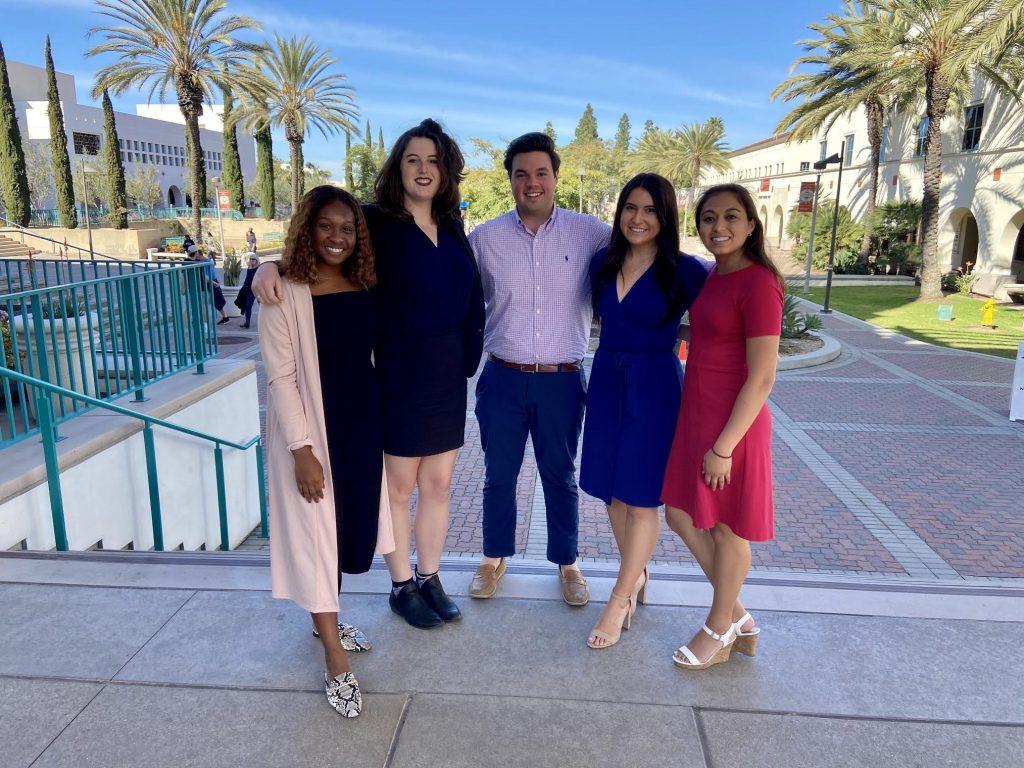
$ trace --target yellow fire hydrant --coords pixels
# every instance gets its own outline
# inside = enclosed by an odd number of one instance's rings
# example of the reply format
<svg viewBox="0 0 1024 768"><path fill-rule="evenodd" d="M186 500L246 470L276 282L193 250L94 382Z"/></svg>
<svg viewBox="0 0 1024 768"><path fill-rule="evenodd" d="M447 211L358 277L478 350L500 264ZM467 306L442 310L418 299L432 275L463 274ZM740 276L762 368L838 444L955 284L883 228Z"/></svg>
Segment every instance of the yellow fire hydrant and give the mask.
<svg viewBox="0 0 1024 768"><path fill-rule="evenodd" d="M980 310L981 316L981 325L987 327L995 327L995 319L996 303L994 299L990 298L982 306Z"/></svg>

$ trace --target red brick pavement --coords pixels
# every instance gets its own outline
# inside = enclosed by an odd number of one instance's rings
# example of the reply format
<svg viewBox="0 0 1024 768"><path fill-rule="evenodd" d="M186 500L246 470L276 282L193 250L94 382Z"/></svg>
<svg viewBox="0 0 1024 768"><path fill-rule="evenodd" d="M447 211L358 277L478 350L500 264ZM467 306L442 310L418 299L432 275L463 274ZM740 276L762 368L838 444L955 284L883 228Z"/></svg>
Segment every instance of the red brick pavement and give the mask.
<svg viewBox="0 0 1024 768"><path fill-rule="evenodd" d="M1005 388L999 387L971 385L950 385L945 388L989 408L999 415L1008 419L1011 393L1009 385Z"/></svg>
<svg viewBox="0 0 1024 768"><path fill-rule="evenodd" d="M912 354L894 354L884 351L876 353L879 357L912 373L933 380L951 380L977 382L1011 383L1012 379L1014 360L969 354L930 353L926 349Z"/></svg>
<svg viewBox="0 0 1024 768"><path fill-rule="evenodd" d="M1021 473L1024 466L1024 440L1013 436L942 436L874 434L867 441L862 434L812 431L808 434L885 504L963 576L1024 577L1024 504L1021 493Z"/></svg>

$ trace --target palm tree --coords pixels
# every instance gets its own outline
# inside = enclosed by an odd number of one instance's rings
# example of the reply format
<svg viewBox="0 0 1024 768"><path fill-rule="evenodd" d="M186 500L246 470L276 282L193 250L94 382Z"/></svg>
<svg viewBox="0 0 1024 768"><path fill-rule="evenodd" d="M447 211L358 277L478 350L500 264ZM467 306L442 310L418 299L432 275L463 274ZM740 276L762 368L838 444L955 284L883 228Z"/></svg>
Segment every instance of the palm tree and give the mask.
<svg viewBox="0 0 1024 768"><path fill-rule="evenodd" d="M941 300L941 272L938 259L938 227L942 174L941 124L949 109L962 106L970 96L975 77L980 77L1019 102L1018 87L1024 67L1024 57L1020 56L1022 13L1017 5L1000 0L877 0L881 8L890 13L899 35L896 45L885 53L886 80L895 84L898 93L924 100L928 129L925 137L922 208L922 300Z"/></svg>
<svg viewBox="0 0 1024 768"><path fill-rule="evenodd" d="M703 171L708 168L720 172L727 170L731 164L725 154L730 150L723 140L724 126L719 118L713 117L704 123L694 123L673 131L654 129L644 133L627 165L631 172L653 172L664 176L675 185L698 188Z"/></svg>
<svg viewBox="0 0 1024 768"><path fill-rule="evenodd" d="M846 0L842 14L828 14L825 23L808 25L817 37L798 41L807 53L794 62L791 71L802 65L817 66L814 71L793 74L774 89L771 96L787 103L800 98L801 102L782 118L776 128L777 133L791 132L790 141L807 140L818 134L826 135L840 116L849 116L862 107L865 111L870 152L869 192L863 220L864 232L858 262L866 265L870 247L871 219L877 198L881 146L885 111L893 103L892 82L888 80L885 60L877 57L878 52L891 49L894 43L891 14L867 3Z"/></svg>
<svg viewBox="0 0 1024 768"><path fill-rule="evenodd" d="M97 0L98 13L111 19L111 24L90 28L88 35L101 34L105 40L88 51L87 56L113 54L117 59L98 70L92 95L96 97L107 88L114 96L129 89L149 86L150 99L156 93L162 99L170 87L174 88L192 146L198 149L189 157L192 207L192 229L197 243L202 241L201 205L206 193L200 189L201 169L199 118L203 113L203 103L226 87L246 85L236 73L246 71L243 67L263 46L238 40L237 33L248 30L260 30L260 24L251 18L226 14L226 0Z"/></svg>
<svg viewBox="0 0 1024 768"><path fill-rule="evenodd" d="M292 212L296 211L302 191L304 165L302 147L305 137L310 130L316 128L324 137L342 131L350 134L358 131L355 122L359 117L354 97L354 89L346 83L346 75L327 71L336 61L307 37L283 38L275 34L273 42L259 58L256 68L251 71L248 97L243 98L234 116L249 127L267 123L276 128L283 127L290 149L291 195Z"/></svg>

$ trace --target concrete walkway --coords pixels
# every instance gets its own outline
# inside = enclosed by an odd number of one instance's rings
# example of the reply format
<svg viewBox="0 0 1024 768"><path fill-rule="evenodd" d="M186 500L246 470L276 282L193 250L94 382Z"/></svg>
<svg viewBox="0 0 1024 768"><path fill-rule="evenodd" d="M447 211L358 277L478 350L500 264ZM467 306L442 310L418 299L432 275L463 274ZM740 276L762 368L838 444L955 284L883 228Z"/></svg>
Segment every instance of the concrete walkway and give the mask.
<svg viewBox="0 0 1024 768"><path fill-rule="evenodd" d="M34 555L8 553L0 557L0 766L347 766L659 766L729 767L734 766L1014 766L1024 764L1024 677L1020 673L1019 649L1024 643L1024 589L949 581L830 583L789 575L757 576L745 594L763 629L760 652L698 674L678 671L669 654L698 627L706 611L707 587L692 573L663 566L655 576L651 597L617 647L595 653L582 644L612 586L608 575L591 566L592 604L580 610L562 604L550 565L524 562L509 569L498 598L485 602L462 598L463 622L428 632L411 629L386 609L387 574L379 566L366 575L346 579L342 616L364 629L376 647L353 663L366 695L363 717L345 722L328 708L319 689L320 655L306 616L292 604L269 597L266 558L259 553ZM446 566L449 591L464 596L470 573L457 561Z"/></svg>

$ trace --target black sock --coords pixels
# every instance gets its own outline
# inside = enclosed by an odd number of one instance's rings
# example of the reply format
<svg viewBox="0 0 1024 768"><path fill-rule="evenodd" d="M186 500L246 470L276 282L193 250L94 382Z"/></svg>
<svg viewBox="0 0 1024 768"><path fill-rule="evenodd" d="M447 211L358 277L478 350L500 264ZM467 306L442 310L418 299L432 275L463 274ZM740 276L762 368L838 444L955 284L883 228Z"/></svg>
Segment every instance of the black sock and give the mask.
<svg viewBox="0 0 1024 768"><path fill-rule="evenodd" d="M411 578L400 582L392 581L392 594L397 595L402 588L407 585L415 583L413 582L415 581Z"/></svg>
<svg viewBox="0 0 1024 768"><path fill-rule="evenodd" d="M414 571L415 580L418 587L422 585L426 581L438 574L438 571L428 574L424 574L419 571L417 565Z"/></svg>

